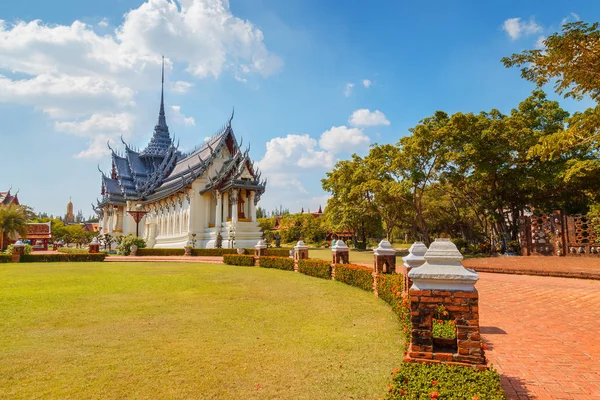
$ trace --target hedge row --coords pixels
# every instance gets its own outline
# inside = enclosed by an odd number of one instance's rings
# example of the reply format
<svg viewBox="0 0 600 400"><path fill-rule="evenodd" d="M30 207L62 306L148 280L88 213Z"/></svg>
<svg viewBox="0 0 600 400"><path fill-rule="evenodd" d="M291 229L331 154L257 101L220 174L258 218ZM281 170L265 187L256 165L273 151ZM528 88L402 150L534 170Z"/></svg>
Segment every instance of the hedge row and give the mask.
<svg viewBox="0 0 600 400"><path fill-rule="evenodd" d="M294 250L290 248L267 248L267 255L269 256L282 257L289 257L289 254L290 250Z"/></svg>
<svg viewBox="0 0 600 400"><path fill-rule="evenodd" d="M137 250L137 256L184 256L184 248L145 248ZM237 249L233 248L194 248L192 251L192 256L221 256L227 254L237 254ZM254 249L244 249L245 254L253 254Z"/></svg>
<svg viewBox="0 0 600 400"><path fill-rule="evenodd" d="M24 255L20 257L20 262L89 262L104 261L106 254L104 253L89 254L87 253L65 253L63 254L36 254Z"/></svg>
<svg viewBox="0 0 600 400"><path fill-rule="evenodd" d="M405 399L480 399L499 400L505 398L500 382L500 375L494 370L478 371L474 369L457 366L451 366L443 364L417 363L404 363L395 370L392 384L389 388L386 400Z"/></svg>
<svg viewBox="0 0 600 400"><path fill-rule="evenodd" d="M6 263L11 262L11 255L0 254L0 263Z"/></svg>
<svg viewBox="0 0 600 400"><path fill-rule="evenodd" d="M56 250L60 253L69 254L87 254L90 252L86 249L80 248L76 248L60 247L60 248Z"/></svg>
<svg viewBox="0 0 600 400"><path fill-rule="evenodd" d="M255 261L253 256L251 255L226 254L223 254L223 262L228 265L247 266L254 266Z"/></svg>
<svg viewBox="0 0 600 400"><path fill-rule="evenodd" d="M342 282L362 289L368 291L373 291L373 279L372 275L373 271L372 268L354 264L335 264L335 279Z"/></svg>
<svg viewBox="0 0 600 400"><path fill-rule="evenodd" d="M283 257L265 256L259 258L259 266L265 268L274 268L283 270L294 271L294 263L293 259L288 257Z"/></svg>
<svg viewBox="0 0 600 400"><path fill-rule="evenodd" d="M378 274L377 287L379 297L390 305L391 305L393 312L399 317L403 336L406 347L410 341L411 320L410 319L410 300L406 292L403 295L404 275L400 274Z"/></svg>
<svg viewBox="0 0 600 400"><path fill-rule="evenodd" d="M331 266L329 262L324 260L316 259L302 259L298 261L298 271L304 274L315 277L326 279L331 279Z"/></svg>

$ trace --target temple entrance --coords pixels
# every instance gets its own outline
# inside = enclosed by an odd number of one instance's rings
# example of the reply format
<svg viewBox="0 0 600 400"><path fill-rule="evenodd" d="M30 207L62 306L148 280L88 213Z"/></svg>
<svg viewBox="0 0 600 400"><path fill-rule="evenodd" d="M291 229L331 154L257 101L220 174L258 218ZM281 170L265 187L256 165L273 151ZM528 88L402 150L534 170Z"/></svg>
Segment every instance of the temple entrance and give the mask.
<svg viewBox="0 0 600 400"><path fill-rule="evenodd" d="M242 219L246 218L245 215L244 207L245 201L243 197L240 192L237 203L238 211L238 219Z"/></svg>

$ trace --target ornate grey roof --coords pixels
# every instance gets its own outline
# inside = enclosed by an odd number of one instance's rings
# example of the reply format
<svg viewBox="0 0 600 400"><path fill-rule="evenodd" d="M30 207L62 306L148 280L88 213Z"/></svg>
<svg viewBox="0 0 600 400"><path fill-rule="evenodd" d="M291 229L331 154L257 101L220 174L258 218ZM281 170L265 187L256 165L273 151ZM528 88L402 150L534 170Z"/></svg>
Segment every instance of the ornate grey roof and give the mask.
<svg viewBox="0 0 600 400"><path fill-rule="evenodd" d="M180 153L170 136L164 113L164 93L161 89L161 102L158 123L155 127L153 135L147 147L140 152L134 150L122 140L126 150L121 153L115 152L110 146L112 161L112 170L109 178L102 171L102 199L94 209L99 209L104 204L123 205L128 200L146 203L156 201L183 191L198 177L204 173L217 157L222 157L225 148L231 157L224 162L221 168L214 177L209 177L209 183L203 192L215 189L224 190L234 187L253 189L257 191L257 199L264 192L266 181L260 181L260 174L254 167L248 156L249 150L241 151L234 134L231 124L234 114L222 128L205 143L187 154ZM250 174L241 177L246 169ZM164 86L164 60L163 62L163 88Z"/></svg>

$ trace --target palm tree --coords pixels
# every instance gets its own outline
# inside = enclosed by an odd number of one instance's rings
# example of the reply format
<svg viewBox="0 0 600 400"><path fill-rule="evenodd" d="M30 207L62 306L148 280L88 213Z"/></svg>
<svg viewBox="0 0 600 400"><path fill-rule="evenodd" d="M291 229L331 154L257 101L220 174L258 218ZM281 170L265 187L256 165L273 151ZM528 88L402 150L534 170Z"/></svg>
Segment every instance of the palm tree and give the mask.
<svg viewBox="0 0 600 400"><path fill-rule="evenodd" d="M21 206L11 204L8 206L0 206L0 249L4 249L4 239L19 233L20 237L25 237L27 232L27 219L25 211Z"/></svg>

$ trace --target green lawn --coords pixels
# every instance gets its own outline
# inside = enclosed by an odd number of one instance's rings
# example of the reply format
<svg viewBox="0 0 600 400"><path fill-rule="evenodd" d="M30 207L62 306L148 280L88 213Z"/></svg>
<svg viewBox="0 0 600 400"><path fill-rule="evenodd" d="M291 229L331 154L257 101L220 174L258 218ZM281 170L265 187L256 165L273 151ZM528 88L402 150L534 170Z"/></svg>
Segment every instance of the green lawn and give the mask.
<svg viewBox="0 0 600 400"><path fill-rule="evenodd" d="M374 258L373 251L359 251L351 249L349 255L350 263L365 264L373 265ZM332 260L332 254L331 249L309 248L309 258L315 258L330 261ZM396 261L398 265L401 265L403 262L400 256L396 256Z"/></svg>
<svg viewBox="0 0 600 400"><path fill-rule="evenodd" d="M0 398L73 398L98 399L114 398L303 399L366 399L383 397L393 369L400 365L403 351L397 318L386 304L369 293L337 282L308 277L297 273L259 268L191 263L56 263L0 264Z"/></svg>

